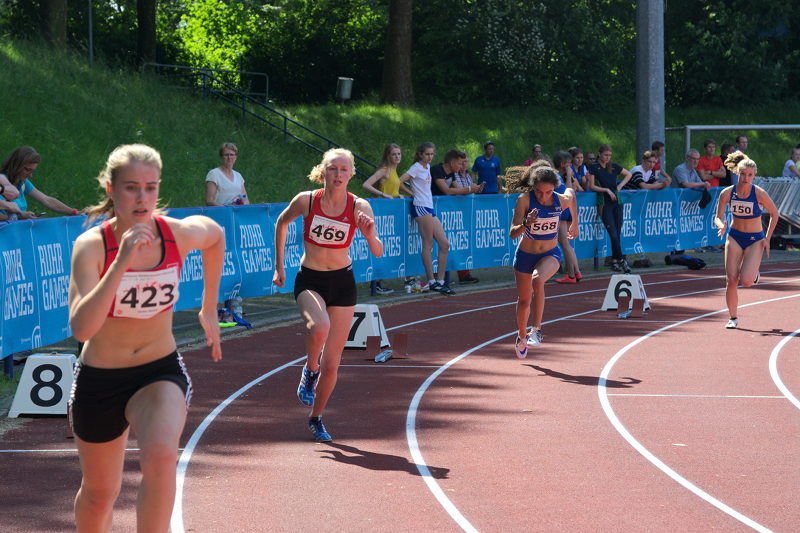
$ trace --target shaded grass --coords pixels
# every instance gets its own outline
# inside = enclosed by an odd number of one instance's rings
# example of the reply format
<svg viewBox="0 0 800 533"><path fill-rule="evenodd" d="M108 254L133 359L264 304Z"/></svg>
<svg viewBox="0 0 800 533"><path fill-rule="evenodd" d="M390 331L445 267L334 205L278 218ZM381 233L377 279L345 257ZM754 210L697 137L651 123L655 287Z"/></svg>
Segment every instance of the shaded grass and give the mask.
<svg viewBox="0 0 800 533"><path fill-rule="evenodd" d="M135 72L87 64L83 56L55 52L37 42L0 41L0 117L0 158L24 143L34 146L44 157L32 181L45 192L79 208L95 202L100 194L94 179L113 147L128 142L145 142L160 150L164 161L162 197L170 207L203 205L205 173L219 163L217 149L222 142L233 141L240 149L236 169L244 175L252 203L288 201L297 192L310 188L306 177L311 167L319 161L319 154L297 142L284 143L281 133L252 119L242 120L240 112L229 105L165 87L161 80ZM603 142L613 146L615 161L629 168L635 164L635 111L632 104L628 109L580 112L536 107L508 107L445 105L422 105L412 109L385 106L366 100L347 104L301 105L286 109L287 114L369 160L377 162L385 144L393 141L404 148L403 172L412 163L414 148L423 140L437 144L438 160L448 148L463 148L472 159L482 153L485 140L492 140L504 166L520 164L528 157L533 143L542 144L546 154L575 145L592 152ZM667 125L741 123L780 123L800 112L799 103L731 109L703 107L667 110ZM750 131L750 155L759 163L759 175L779 175L791 147L800 141L799 131ZM667 134L667 171L682 162L683 138L681 133ZM709 133L719 143L733 140L738 131ZM704 133L695 133L693 145L701 148ZM360 178L354 179L350 190L361 193Z"/></svg>

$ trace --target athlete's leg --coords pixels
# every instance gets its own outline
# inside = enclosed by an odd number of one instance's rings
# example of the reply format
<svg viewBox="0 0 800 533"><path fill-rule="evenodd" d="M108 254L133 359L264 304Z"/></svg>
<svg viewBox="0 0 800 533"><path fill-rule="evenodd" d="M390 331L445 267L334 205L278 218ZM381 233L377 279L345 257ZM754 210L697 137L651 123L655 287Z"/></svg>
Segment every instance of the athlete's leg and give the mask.
<svg viewBox="0 0 800 533"><path fill-rule="evenodd" d="M331 327L326 305L320 295L316 291L304 290L297 297L296 304L301 316L305 322L306 328L308 333L306 337L306 350L307 356L306 367L313 372L318 371L320 366L320 357Z"/></svg>
<svg viewBox="0 0 800 533"><path fill-rule="evenodd" d="M744 253L740 245L732 238L728 236L726 242L725 253L726 291L726 303L729 310L729 317L737 317L738 307L738 287L742 261Z"/></svg>
<svg viewBox="0 0 800 533"><path fill-rule="evenodd" d="M557 272L559 264L558 260L552 256L546 256L537 262L535 273L538 272L538 276L534 276L532 280L533 326L536 328L541 328L545 299L545 283Z"/></svg>
<svg viewBox="0 0 800 533"><path fill-rule="evenodd" d="M447 270L446 265L450 244L446 236L439 218L432 217L433 227L433 238L437 243L438 246L437 261L438 270L436 274L436 278L439 282L443 282Z"/></svg>
<svg viewBox="0 0 800 533"><path fill-rule="evenodd" d="M131 397L126 407L126 416L138 441L142 478L137 500L137 531L141 533L151 532L160 533L167 533L174 503L176 486L176 469L179 441L186 418L186 400L183 390L175 383L168 381L158 381L144 387Z"/></svg>
<svg viewBox="0 0 800 533"><path fill-rule="evenodd" d="M764 239L748 246L743 252L743 257L741 261L740 278L740 282L743 287L749 287L753 285L758 275L762 258L767 241Z"/></svg>
<svg viewBox="0 0 800 533"><path fill-rule="evenodd" d="M75 436L82 474L81 484L76 496L74 505L77 533L104 531L110 531L111 527L113 507L121 488L125 449L129 432L127 428L122 435L111 441L103 443L88 443Z"/></svg>
<svg viewBox="0 0 800 533"><path fill-rule="evenodd" d="M310 416L318 416L322 414L337 382L338 372L343 350L348 337L354 313L354 306L344 307L332 306L327 308L330 326L328 336L325 342L321 360L321 371L317 388L315 401Z"/></svg>
<svg viewBox="0 0 800 533"><path fill-rule="evenodd" d="M434 278L432 263L432 252L434 229L434 218L430 213L426 215L415 217L420 233L422 241L421 258L426 277L425 282Z"/></svg>
<svg viewBox="0 0 800 533"><path fill-rule="evenodd" d="M568 237L568 230L570 222L563 220L559 221L558 241L564 256L565 269L568 276L574 278L579 271L579 264L574 250L571 245L570 240Z"/></svg>
<svg viewBox="0 0 800 533"><path fill-rule="evenodd" d="M518 295L516 306L516 314L519 338L524 340L527 334L527 328L530 312L533 287L531 282L532 274L518 271L515 268L514 271Z"/></svg>

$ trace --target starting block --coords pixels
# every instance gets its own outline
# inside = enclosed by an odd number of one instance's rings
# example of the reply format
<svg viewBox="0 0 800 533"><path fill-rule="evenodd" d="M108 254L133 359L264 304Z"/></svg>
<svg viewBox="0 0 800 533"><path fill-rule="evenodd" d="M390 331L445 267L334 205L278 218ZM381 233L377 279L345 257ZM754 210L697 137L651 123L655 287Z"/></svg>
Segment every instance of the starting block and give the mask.
<svg viewBox="0 0 800 533"><path fill-rule="evenodd" d="M15 418L22 414L45 414L66 416L68 403L73 382L73 368L76 362L76 357L72 354L40 354L28 355L8 416L10 418Z"/></svg>
<svg viewBox="0 0 800 533"><path fill-rule="evenodd" d="M619 313L628 310L632 302L638 299L642 301L642 311L647 310L651 308L640 276L635 274L616 274L611 277L607 291L602 306L602 310L617 310ZM622 310L621 301L627 297L627 302Z"/></svg>
<svg viewBox="0 0 800 533"><path fill-rule="evenodd" d="M378 363L384 363L394 356L405 357L407 353L408 335L404 333L397 333L392 336L392 343L390 347L376 354L373 360ZM380 349L378 345L378 337L371 337L367 339L368 345L368 353L370 358L374 352ZM370 342L371 339L376 339L371 344ZM370 344L374 347L370 351Z"/></svg>
<svg viewBox="0 0 800 533"><path fill-rule="evenodd" d="M637 298L631 300L628 296L622 296L619 300L619 305L617 309L617 317L622 319L633 318L641 318L644 314L644 306L645 300Z"/></svg>
<svg viewBox="0 0 800 533"><path fill-rule="evenodd" d="M386 347L390 345L388 337L377 305L371 304L356 304L352 323L345 346L347 348L367 348L367 340L369 336L380 337L380 347Z"/></svg>

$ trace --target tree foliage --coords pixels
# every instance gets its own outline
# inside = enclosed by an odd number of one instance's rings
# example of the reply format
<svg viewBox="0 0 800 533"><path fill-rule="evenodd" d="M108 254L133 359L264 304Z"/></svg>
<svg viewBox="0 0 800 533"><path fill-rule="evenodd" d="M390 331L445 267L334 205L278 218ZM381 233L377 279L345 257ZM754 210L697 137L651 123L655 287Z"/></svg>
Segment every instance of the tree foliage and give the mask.
<svg viewBox="0 0 800 533"><path fill-rule="evenodd" d="M481 102L552 105L575 110L633 102L635 86L636 0L428 0L413 2L411 63L416 101ZM285 102L332 101L337 77L354 77L353 96L357 98L381 93L388 28L389 0L156 0L157 58L159 62L263 72L270 76L270 96ZM795 21L800 20L800 4L794 0L706 2L699 0L665 0L665 94L669 105L690 106L695 103L734 104L742 102L797 99L795 88L800 80L800 36ZM137 64L137 0L93 0L95 55L108 61ZM0 0L0 32L17 37L42 34L42 6L51 0ZM72 1L67 5L67 40L71 46L85 49L87 41L87 2Z"/></svg>

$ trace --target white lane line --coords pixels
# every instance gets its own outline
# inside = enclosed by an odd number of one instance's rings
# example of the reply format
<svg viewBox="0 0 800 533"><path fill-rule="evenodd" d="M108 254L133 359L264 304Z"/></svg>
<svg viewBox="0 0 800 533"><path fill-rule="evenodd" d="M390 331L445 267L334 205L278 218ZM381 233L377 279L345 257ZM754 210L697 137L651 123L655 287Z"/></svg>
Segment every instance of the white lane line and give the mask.
<svg viewBox="0 0 800 533"><path fill-rule="evenodd" d="M77 448L71 448L69 449L12 449L0 450L0 453L66 453L77 452ZM137 448L127 448L124 452L137 452L141 450Z"/></svg>
<svg viewBox="0 0 800 533"><path fill-rule="evenodd" d="M182 510L182 496L186 472L193 451L206 429L225 407L251 387L274 374L294 365L304 360L305 356L287 363L254 380L237 391L226 399L206 417L201 425L196 428L187 444L187 448L181 456L179 460L176 476L176 497L171 522L172 533L184 533ZM500 304L440 315L387 328L386 332L414 325L468 313L483 311L490 309L513 305L516 302L510 302L506 304ZM572 292L545 297L547 299L552 299L607 291L607 287L591 290ZM680 282L702 281L709 278L705 277L647 283L646 286ZM721 287L707 291L699 292L711 292L721 290ZM599 312L599 308L586 313ZM562 319L558 319L542 323L545 324ZM798 269L788 269L784 271L794 271ZM655 301L663 298L655 298L650 301ZM498 338L515 334L511 333ZM762 281L760 285L768 285Z"/></svg>
<svg viewBox="0 0 800 533"><path fill-rule="evenodd" d="M217 416L232 402L249 389L272 375L292 366L307 357L303 356L274 369L243 386L223 401L210 413L205 418L193 433L178 461L176 476L176 486L175 501L171 521L171 532L176 533L184 533L182 506L183 487L187 468L193 452L203 434Z"/></svg>
<svg viewBox="0 0 800 533"><path fill-rule="evenodd" d="M415 393L407 411L406 426L406 435L410 453L418 471L431 492L440 504L451 517L464 531L472 533L478 531L463 515L446 495L436 480L432 475L420 450L416 432L416 418L422 398L429 387L440 375L454 364L480 349L510 336L518 334L516 330L501 335L474 347L447 362L427 378ZM545 322L544 325L599 311L599 308Z"/></svg>
<svg viewBox="0 0 800 533"><path fill-rule="evenodd" d="M785 338L775 347L771 353L769 361L769 366L770 374L775 384L784 396L787 399L796 407L800 410L800 400L795 396L792 393L783 382L777 368L777 362L779 354L783 347L793 338L800 334L800 329L798 329Z"/></svg>
<svg viewBox="0 0 800 533"><path fill-rule="evenodd" d="M638 452L655 466L682 486L735 519L758 531L769 533L769 529L730 507L695 485L672 469L635 439L619 419L610 404L608 390L605 385L608 377L614 365L632 348L650 338L671 328L714 315L727 312L727 308L693 317L671 325L660 328L636 339L617 352L607 363L602 370L598 385L598 397L604 412L611 423L621 436ZM800 297L800 293L741 305L738 308L742 308L794 298Z"/></svg>
<svg viewBox="0 0 800 533"><path fill-rule="evenodd" d="M751 395L713 395L691 394L660 394L616 393L609 393L608 396L622 397L626 396L637 397L662 397L693 398L729 398L752 399L785 399L784 396Z"/></svg>

